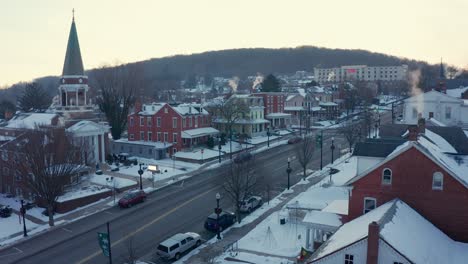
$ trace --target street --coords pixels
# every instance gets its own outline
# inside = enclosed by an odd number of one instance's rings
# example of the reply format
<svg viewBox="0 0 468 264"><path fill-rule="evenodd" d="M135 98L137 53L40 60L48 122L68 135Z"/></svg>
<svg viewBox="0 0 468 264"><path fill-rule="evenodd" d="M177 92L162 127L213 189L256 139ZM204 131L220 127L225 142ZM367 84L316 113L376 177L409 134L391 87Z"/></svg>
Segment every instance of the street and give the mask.
<svg viewBox="0 0 468 264"><path fill-rule="evenodd" d="M223 209L232 208L232 202L223 195L223 176L225 172L226 165L215 169L203 171L179 184L173 185L150 194L146 202L129 209L120 209L115 207L76 221L63 227L58 227L0 252L1 263L46 263L50 264L75 263L106 263L107 259L102 253L98 245L97 232L105 232L105 222L110 221L113 263L125 263L130 248L138 258L153 253L159 242L176 233L191 231L200 233L205 240L211 238L214 234L205 231L203 225L206 218L213 210L216 205L215 194L218 192L222 194L221 205ZM287 158L295 156L294 145L282 145L273 149L255 155L255 162L267 176L272 186L271 198L286 188L287 184ZM331 136L324 135L323 164L328 164L331 160L330 146ZM294 160L290 163L293 170L291 174L291 185L299 181L301 176L297 175L301 170L298 162ZM346 143L342 137L334 135L336 148L334 152L335 159L341 155L341 149L346 147ZM315 170L320 167L320 149L316 148L314 155L314 159L309 167Z"/></svg>

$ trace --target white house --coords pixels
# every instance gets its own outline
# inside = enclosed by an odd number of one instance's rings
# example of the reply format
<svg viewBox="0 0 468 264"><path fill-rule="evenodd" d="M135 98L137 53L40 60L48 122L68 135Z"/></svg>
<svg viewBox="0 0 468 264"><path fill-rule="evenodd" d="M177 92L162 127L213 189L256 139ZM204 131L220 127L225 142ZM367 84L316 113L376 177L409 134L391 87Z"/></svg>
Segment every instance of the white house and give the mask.
<svg viewBox="0 0 468 264"><path fill-rule="evenodd" d="M461 99L452 97L446 94L433 90L428 92L414 96L404 100L403 123L410 124L416 124L420 117L427 119L433 118L449 126L458 126L464 128L468 128L468 100Z"/></svg>
<svg viewBox="0 0 468 264"><path fill-rule="evenodd" d="M98 123L91 121L84 120L77 123L66 129L68 133L69 131L73 136L74 140L77 140L77 142L83 143L87 150L85 151L86 159L89 164L97 164L105 162L106 146L108 143L108 138L109 126Z"/></svg>

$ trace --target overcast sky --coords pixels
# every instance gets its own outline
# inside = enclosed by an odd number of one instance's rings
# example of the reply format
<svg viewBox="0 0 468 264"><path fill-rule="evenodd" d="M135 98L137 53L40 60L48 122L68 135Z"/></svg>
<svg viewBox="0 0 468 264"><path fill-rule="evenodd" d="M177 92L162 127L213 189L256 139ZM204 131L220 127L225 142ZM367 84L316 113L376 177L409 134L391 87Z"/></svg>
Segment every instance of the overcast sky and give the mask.
<svg viewBox="0 0 468 264"><path fill-rule="evenodd" d="M217 0L168 0L164 1L148 0L129 1L111 0L30 0L14 1L0 0L0 86L43 76L61 74L72 16L72 8L76 8L75 17L84 65L87 70L105 64L130 62L164 56L234 48L261 47L275 48L311 45L334 48L363 49L438 63L443 56L445 62L462 67L468 66L468 20L466 16L468 0L394 0L390 1L376 0L287 0L233 0L229 1Z"/></svg>

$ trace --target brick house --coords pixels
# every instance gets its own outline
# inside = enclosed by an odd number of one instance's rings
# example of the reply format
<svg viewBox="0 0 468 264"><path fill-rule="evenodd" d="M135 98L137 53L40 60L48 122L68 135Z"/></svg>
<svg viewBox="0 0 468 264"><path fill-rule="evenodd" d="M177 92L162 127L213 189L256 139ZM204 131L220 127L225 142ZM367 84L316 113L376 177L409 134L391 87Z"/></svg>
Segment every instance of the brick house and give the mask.
<svg viewBox="0 0 468 264"><path fill-rule="evenodd" d="M137 105L134 112L128 115L128 142L137 141L160 142L172 146L167 148L168 153L171 155L185 148L190 148L199 144L205 143L210 136L216 135L220 132L211 127L211 118L208 112L199 105L191 104L170 105L166 103L153 103L151 104Z"/></svg>
<svg viewBox="0 0 468 264"><path fill-rule="evenodd" d="M291 120L291 114L285 113L286 94L279 92L265 92L261 93L254 93L250 96L257 97L262 97L264 105L264 117L270 121L271 128L285 128L290 126Z"/></svg>
<svg viewBox="0 0 468 264"><path fill-rule="evenodd" d="M417 211L450 237L457 241L468 242L468 191L468 166L463 163L458 163L453 156L442 153L443 150L424 137L420 137L417 142L410 140L397 148L385 159L377 163L351 180L347 184L352 188L349 205L349 220L354 219L379 206L393 199L398 198L402 200Z"/></svg>

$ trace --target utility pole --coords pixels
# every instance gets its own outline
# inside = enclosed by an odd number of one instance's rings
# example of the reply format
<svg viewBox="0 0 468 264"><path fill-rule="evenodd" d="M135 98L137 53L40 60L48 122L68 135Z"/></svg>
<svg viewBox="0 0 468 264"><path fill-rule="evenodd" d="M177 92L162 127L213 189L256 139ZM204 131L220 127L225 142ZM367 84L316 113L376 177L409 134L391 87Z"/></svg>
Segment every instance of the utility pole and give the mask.
<svg viewBox="0 0 468 264"><path fill-rule="evenodd" d="M109 263L112 264L112 260L111 245L110 231L109 222L106 223L107 227L108 240L109 244Z"/></svg>
<svg viewBox="0 0 468 264"><path fill-rule="evenodd" d="M321 131L320 149L320 170L324 169L323 168L323 128Z"/></svg>

